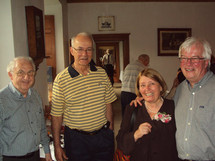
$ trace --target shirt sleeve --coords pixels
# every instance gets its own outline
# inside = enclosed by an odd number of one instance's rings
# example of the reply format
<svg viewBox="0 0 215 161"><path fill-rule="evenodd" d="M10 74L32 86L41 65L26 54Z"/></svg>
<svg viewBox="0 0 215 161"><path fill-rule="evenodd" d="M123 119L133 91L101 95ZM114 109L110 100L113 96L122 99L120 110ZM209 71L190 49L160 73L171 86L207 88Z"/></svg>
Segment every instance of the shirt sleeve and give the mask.
<svg viewBox="0 0 215 161"><path fill-rule="evenodd" d="M122 122L121 123L120 129L117 136L116 135L117 147L121 150L122 150L125 155L130 155L132 152L135 146L134 133L136 131L130 131L131 125L131 116L134 109L134 107L127 106L125 110L125 111Z"/></svg>
<svg viewBox="0 0 215 161"><path fill-rule="evenodd" d="M44 116L43 112L42 111L42 116L41 121L42 119L41 124L41 143L44 148L44 150L45 154L50 153L50 151L49 144L50 140L48 136L46 127L45 120L43 116Z"/></svg>
<svg viewBox="0 0 215 161"><path fill-rule="evenodd" d="M44 148L45 154L50 153L50 150L49 145L50 139L49 139L46 127L44 113L42 102L42 101L39 95L38 94L36 95L40 104L41 112L43 114L39 115L41 116L41 122L40 137L41 138L40 142Z"/></svg>
<svg viewBox="0 0 215 161"><path fill-rule="evenodd" d="M60 75L57 75L56 79L55 80L53 85L52 96L52 102L51 115L54 116L62 116L65 103L64 102L64 97L60 83L60 78L59 80Z"/></svg>

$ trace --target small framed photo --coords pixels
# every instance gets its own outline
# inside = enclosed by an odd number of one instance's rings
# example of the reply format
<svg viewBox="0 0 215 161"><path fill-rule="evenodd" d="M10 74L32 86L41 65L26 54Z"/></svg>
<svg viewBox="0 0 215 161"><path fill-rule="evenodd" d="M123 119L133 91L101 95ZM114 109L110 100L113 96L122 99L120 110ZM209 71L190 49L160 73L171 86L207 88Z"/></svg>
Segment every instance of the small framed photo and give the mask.
<svg viewBox="0 0 215 161"><path fill-rule="evenodd" d="M157 32L158 40L158 56L177 56L180 45L184 42L186 38L191 36L191 28L158 28Z"/></svg>
<svg viewBox="0 0 215 161"><path fill-rule="evenodd" d="M98 16L98 30L101 31L114 31L115 29L115 23L114 16Z"/></svg>

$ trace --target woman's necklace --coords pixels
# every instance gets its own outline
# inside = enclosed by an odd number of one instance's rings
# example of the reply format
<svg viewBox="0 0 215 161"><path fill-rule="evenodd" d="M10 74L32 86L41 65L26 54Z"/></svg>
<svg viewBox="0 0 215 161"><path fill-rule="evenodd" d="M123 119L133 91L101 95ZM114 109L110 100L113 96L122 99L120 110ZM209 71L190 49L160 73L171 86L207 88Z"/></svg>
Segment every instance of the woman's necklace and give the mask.
<svg viewBox="0 0 215 161"><path fill-rule="evenodd" d="M151 109L148 107L147 106L145 102L145 106L148 112L155 114L160 110L157 111L156 109L156 111ZM162 105L163 103L163 98L161 96L161 104L159 106L159 110Z"/></svg>
<svg viewBox="0 0 215 161"><path fill-rule="evenodd" d="M156 114L157 112L156 110L156 112L152 110L145 105L146 108L148 112L150 112Z"/></svg>

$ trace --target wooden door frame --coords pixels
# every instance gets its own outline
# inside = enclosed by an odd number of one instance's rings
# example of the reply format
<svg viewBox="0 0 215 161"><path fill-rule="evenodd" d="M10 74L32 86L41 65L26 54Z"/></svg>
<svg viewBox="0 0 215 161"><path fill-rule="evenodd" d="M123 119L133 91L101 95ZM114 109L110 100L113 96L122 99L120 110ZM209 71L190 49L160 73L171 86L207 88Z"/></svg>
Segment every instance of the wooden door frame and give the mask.
<svg viewBox="0 0 215 161"><path fill-rule="evenodd" d="M100 50L103 49L111 48L114 49L114 67L115 65L114 74L114 82L120 82L119 80L120 72L120 68L119 64L120 66L119 57L119 42L97 42L96 45L96 63L97 65L102 67L102 63L100 58L102 57Z"/></svg>
<svg viewBox="0 0 215 161"><path fill-rule="evenodd" d="M92 35L95 42L95 43L108 42L118 42L122 41L123 43L123 71L124 69L129 63L129 37L130 33L123 33L121 34L94 34Z"/></svg>

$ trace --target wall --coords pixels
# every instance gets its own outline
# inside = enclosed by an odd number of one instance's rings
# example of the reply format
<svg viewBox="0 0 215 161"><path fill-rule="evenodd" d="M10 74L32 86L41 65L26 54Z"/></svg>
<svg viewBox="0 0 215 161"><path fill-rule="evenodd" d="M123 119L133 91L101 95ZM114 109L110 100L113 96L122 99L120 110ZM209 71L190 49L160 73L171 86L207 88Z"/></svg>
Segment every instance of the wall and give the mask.
<svg viewBox="0 0 215 161"><path fill-rule="evenodd" d="M169 88L171 87L177 71L179 64L177 56L157 56L157 28L192 28L192 35L207 39L210 42L212 46L215 46L215 23L214 19L215 15L215 3L213 2L198 3L186 2L138 2L122 3L118 3L70 3L68 6L68 21L69 37L70 37L79 32L86 31L93 34L116 33L130 33L130 61L134 61L138 56L139 54L146 53L150 55L151 61L150 66L156 69L164 76ZM115 31L107 32L98 32L98 16L115 16Z"/></svg>
<svg viewBox="0 0 215 161"><path fill-rule="evenodd" d="M64 57L64 47L63 30L63 23L62 10L62 6L59 0L44 0L45 11L45 15L54 15L55 23L55 34L56 52L56 72L57 74L65 68Z"/></svg>
<svg viewBox="0 0 215 161"><path fill-rule="evenodd" d="M13 32L12 21L12 20L11 1L6 0L2 0L0 3L0 21L1 19L0 28L0 68L0 89L7 85L9 81L9 77L7 75L6 69L7 65L11 59L13 59L15 53L14 52Z"/></svg>
<svg viewBox="0 0 215 161"><path fill-rule="evenodd" d="M9 83L9 79L6 70L6 68L10 60L11 60L15 57L20 56L27 56L29 55L28 51L27 36L26 21L25 10L25 6L31 5L36 7L42 10L44 10L44 1L42 0L36 0L38 1L30 0L1 0L0 3L0 8L1 28L0 33L1 31L0 46L0 78L1 76L0 83L0 88L2 88L8 84ZM45 58L44 60L40 65L38 70L36 76L35 86L34 86L41 96L44 104L48 104L47 83L47 79L46 72L47 68Z"/></svg>

